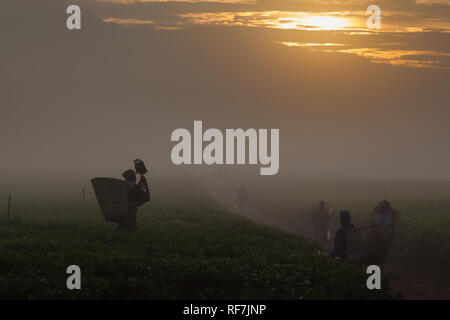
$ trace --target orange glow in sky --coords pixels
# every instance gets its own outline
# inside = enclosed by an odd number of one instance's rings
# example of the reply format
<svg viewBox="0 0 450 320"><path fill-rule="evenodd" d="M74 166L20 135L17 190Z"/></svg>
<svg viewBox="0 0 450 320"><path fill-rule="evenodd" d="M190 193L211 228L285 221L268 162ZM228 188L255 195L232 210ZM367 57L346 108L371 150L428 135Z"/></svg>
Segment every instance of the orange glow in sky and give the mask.
<svg viewBox="0 0 450 320"><path fill-rule="evenodd" d="M307 27L316 27L322 30L330 30L339 29L347 27L351 25L347 19L339 17L329 16L309 16L304 18L300 19L300 25Z"/></svg>

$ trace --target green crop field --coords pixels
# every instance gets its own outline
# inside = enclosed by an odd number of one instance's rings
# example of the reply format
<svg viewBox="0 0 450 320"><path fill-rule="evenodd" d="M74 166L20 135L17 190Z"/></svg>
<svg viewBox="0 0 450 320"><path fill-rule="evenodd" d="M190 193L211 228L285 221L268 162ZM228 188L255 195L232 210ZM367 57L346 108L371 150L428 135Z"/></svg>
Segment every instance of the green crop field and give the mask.
<svg viewBox="0 0 450 320"><path fill-rule="evenodd" d="M179 191L177 201L158 196L157 187L155 199L140 210L138 216L139 230L135 233L118 232L115 225L104 222L94 199L90 199L84 209L79 202L65 201L44 203L38 199L26 202L26 198L16 200L12 220L0 220L0 299L49 299L53 298L72 299L311 299L388 299L394 297L389 288L387 277L383 279L382 290L368 290L366 286L367 275L362 267L346 264L321 255L317 246L305 238L283 232L277 229L257 224L241 216L228 212L214 201L207 197L201 188L191 187L189 193ZM66 268L70 265L78 265L81 269L81 290L68 290L66 286ZM182 188L178 183L174 188Z"/></svg>

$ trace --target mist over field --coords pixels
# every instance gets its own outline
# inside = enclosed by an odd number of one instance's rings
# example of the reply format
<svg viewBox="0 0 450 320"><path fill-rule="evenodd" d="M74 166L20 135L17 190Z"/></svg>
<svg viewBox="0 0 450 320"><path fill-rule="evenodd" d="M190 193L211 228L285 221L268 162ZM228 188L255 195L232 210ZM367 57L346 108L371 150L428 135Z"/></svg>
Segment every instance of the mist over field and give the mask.
<svg viewBox="0 0 450 320"><path fill-rule="evenodd" d="M311 31L189 25L178 30L162 30L150 25L129 26L105 22L108 16L127 15L126 5L81 1L83 9L82 32L69 32L64 25L66 3L62 1L9 1L4 1L0 15L0 30L2 44L0 85L2 89L1 103L0 138L3 153L0 162L1 173L26 178L29 174L79 177L117 171L127 167L131 158L145 158L154 172L177 175L179 170L170 162L171 132L177 128L193 130L193 120L202 120L205 128L280 128L280 175L333 178L344 177L355 178L439 180L450 180L450 150L446 147L450 134L447 120L449 116L449 72L444 69L412 68L375 63L361 57L342 53L314 51L280 45L277 41L309 37ZM448 50L447 35L431 31L425 39L422 33L409 33L404 36L417 46ZM329 33L343 41L367 41L367 35L346 36L335 31L316 31L316 36L324 40ZM169 5L167 11L179 13L200 10L197 4ZM142 10L165 16L164 5L141 4ZM392 34L380 34L375 42L392 42ZM187 166L181 170L192 170L193 174L203 173L203 169ZM267 184L276 177L267 177ZM253 167L241 169L251 171Z"/></svg>
<svg viewBox="0 0 450 320"><path fill-rule="evenodd" d="M450 5L445 1L381 1L383 28L376 31L365 28L367 1L228 1L2 0L0 15L0 205L0 299L104 298L169 299L332 299L449 298L450 214L450 107ZM386 270L401 279L383 279L383 291L369 292L365 285L366 274L360 266L346 264L326 256L335 245L331 231L323 245L314 241L311 211L323 200L329 213L349 210L357 228L369 225L375 206L387 199L400 214ZM181 127L193 133L195 120L203 120L203 132L208 129L279 129L279 173L271 176L260 176L261 165L173 165L171 133ZM106 223L90 181L94 177L122 178L123 171L134 168L133 158L145 161L151 200L137 212L138 232L128 235L117 233L115 223ZM86 273L88 286L83 293L66 291L64 267L75 260L89 267ZM78 4L82 10L82 31L66 30L67 5ZM244 184L249 195L245 208L239 208L238 190ZM11 199L8 217L8 195Z"/></svg>

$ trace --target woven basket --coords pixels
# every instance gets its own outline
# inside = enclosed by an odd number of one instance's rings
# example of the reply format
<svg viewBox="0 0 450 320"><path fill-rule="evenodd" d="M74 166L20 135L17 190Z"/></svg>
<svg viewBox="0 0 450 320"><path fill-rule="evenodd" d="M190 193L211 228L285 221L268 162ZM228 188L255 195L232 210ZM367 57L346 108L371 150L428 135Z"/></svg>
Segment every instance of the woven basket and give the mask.
<svg viewBox="0 0 450 320"><path fill-rule="evenodd" d="M121 219L128 216L127 186L126 181L112 178L92 178L91 182L104 219L108 222L116 222Z"/></svg>

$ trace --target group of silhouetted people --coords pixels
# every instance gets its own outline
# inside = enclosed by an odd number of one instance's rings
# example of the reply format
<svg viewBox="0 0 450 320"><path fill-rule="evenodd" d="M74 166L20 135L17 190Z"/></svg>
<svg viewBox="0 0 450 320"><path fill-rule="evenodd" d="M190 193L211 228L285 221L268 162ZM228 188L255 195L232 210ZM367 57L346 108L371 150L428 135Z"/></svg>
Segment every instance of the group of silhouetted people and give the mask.
<svg viewBox="0 0 450 320"><path fill-rule="evenodd" d="M358 229L353 225L350 211L344 210L339 213L339 220L340 226L336 231L334 235L334 246L330 254L331 256L350 261L359 259L363 255L371 257L375 260L382 261L386 258L394 232L394 228L399 218L399 213L391 207L390 201L382 201L373 209L372 224ZM319 201L319 207L310 212L313 228L313 239L322 245L325 245L333 233L336 217L334 210L327 210L324 201ZM355 246L356 241L359 241L357 249Z"/></svg>

